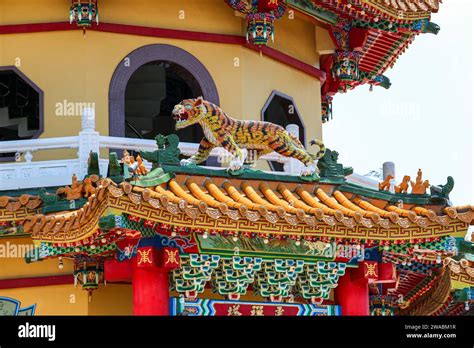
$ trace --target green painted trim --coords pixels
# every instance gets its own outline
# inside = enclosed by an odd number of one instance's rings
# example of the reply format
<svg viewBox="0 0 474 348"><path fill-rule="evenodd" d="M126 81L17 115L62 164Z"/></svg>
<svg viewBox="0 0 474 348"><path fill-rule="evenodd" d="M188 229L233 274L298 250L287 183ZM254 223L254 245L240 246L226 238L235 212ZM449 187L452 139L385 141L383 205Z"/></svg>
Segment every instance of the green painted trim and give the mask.
<svg viewBox="0 0 474 348"><path fill-rule="evenodd" d="M267 173L259 170L247 169L247 168L243 170L242 174L238 175L229 172L225 169L219 170L214 170L199 166L179 166L163 165L163 169L168 173L180 174L199 175L213 177L222 177L229 178L248 179L284 182L307 183L307 181L298 176L282 175ZM324 182L338 184L342 182L326 178Z"/></svg>
<svg viewBox="0 0 474 348"><path fill-rule="evenodd" d="M47 204L43 202L42 210L41 210L43 214L58 212L63 211L67 211L76 210L82 208L84 205L88 200L87 198L80 198L80 199L72 201L64 200L60 200L59 202L51 204ZM70 203L73 202L75 203Z"/></svg>
<svg viewBox="0 0 474 348"><path fill-rule="evenodd" d="M162 168L155 168L145 176L141 176L136 180L131 180L130 182L133 186L144 187L152 187L160 185L164 183L167 183L172 177L173 176L168 173L164 173Z"/></svg>
<svg viewBox="0 0 474 348"><path fill-rule="evenodd" d="M26 194L34 196L39 196L39 190L43 188L29 188L30 189L26 189L10 190L0 191L0 196L20 197L21 195ZM50 187L44 188L46 192L52 194L56 194L57 189L64 186L52 186L54 187Z"/></svg>

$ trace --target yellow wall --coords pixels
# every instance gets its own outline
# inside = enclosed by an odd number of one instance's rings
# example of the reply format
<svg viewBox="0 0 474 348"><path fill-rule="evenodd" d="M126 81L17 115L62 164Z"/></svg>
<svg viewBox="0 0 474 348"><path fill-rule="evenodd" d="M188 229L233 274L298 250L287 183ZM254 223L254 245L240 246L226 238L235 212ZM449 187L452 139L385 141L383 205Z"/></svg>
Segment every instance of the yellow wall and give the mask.
<svg viewBox="0 0 474 348"><path fill-rule="evenodd" d="M9 297L20 301L22 308L37 304L36 315L131 315L133 311L131 284L110 284L102 285L93 294L89 303L87 291L83 291L79 284L76 288L72 284L23 288L0 289L0 297ZM10 250L7 255L2 254L0 260L0 280L7 279L29 278L64 275L69 275L73 273L73 264L71 259L64 259L64 269L59 269L57 259L47 260L25 264L24 255L19 254L26 249L19 246L33 246L30 238L5 238L0 240L0 244L6 246L1 250ZM13 248L16 248L16 255L11 254Z"/></svg>
<svg viewBox="0 0 474 348"><path fill-rule="evenodd" d="M308 139L321 136L320 103L320 84L318 80L297 70L239 46L181 40L155 38L88 31L85 40L79 30L75 31L6 35L0 35L0 66L15 65L44 91L45 130L41 137L51 137L77 135L80 128L80 117L55 116L56 104L63 101L95 103L97 120L96 128L103 135L108 135L108 97L110 80L115 69L122 59L135 49L145 45L161 43L177 46L191 53L205 65L216 83L222 106L225 111L236 118L259 119L261 110L273 89L294 97L297 106L303 116ZM220 0L181 1L166 1L136 0L131 7L129 1L100 1L101 21L229 34L243 35L243 20ZM314 66L318 63L314 25L298 18L290 19L286 16L276 23L275 48ZM33 1L21 1L5 0L0 7L0 24L63 21L68 19L68 4L59 0L48 0L43 11L31 11ZM35 153L35 159L58 159L58 151ZM63 156L75 158L75 151L62 151ZM185 11L185 20L178 19L180 9ZM240 67L234 66L238 59Z"/></svg>
<svg viewBox="0 0 474 348"><path fill-rule="evenodd" d="M189 52L204 64L215 81L223 109L233 117L245 119L261 119L261 110L273 90L292 96L306 124L306 139L321 138L320 81L295 69L237 45L229 45L181 40L156 38L88 31L85 40L80 30L72 31L8 35L0 35L0 66L16 65L21 71L44 91L45 130L41 137L76 136L80 129L80 117L55 116L56 104L61 102L96 103L96 129L103 135L108 135L109 123L108 97L110 80L116 67L129 53L142 46L161 43L177 46ZM132 0L99 1L100 20L104 22L187 30L244 36L245 22L220 0ZM87 300L87 293L70 285L0 290L0 296L8 296L20 300L25 307L37 302L37 314L130 314L132 297L130 285L109 285L94 293L91 304ZM270 46L315 67L319 66L318 35L314 25L299 18L291 19L287 16L276 22L275 43ZM1 0L0 5L0 25L30 23L64 22L68 20L69 2L62 0ZM72 263L66 260L64 269L59 270L57 260L50 260L26 265L22 258L0 259L0 279L72 274ZM62 157L75 158L76 150L35 152L34 160L57 159ZM32 243L29 238L10 238L11 243ZM70 294L75 295L76 303L69 303ZM183 11L185 19L179 18Z"/></svg>
<svg viewBox="0 0 474 348"><path fill-rule="evenodd" d="M62 285L37 287L8 289L0 289L0 297L7 297L15 299L21 302L21 309L36 304L35 315L133 315L131 285L113 284L109 284L106 286L101 285L99 289L93 292L90 301L87 292L81 289L79 284L76 288L72 284Z"/></svg>
<svg viewBox="0 0 474 348"><path fill-rule="evenodd" d="M107 283L107 286L101 285L93 294L91 301L88 306L88 315L133 315L133 307L132 286L129 284L113 284Z"/></svg>
<svg viewBox="0 0 474 348"><path fill-rule="evenodd" d="M88 315L88 299L87 292L81 290L80 286L76 287L72 285L58 285L56 286L33 287L27 288L5 289L0 289L0 297L9 297L17 300L21 302L21 308L28 307L36 303L35 315Z"/></svg>
<svg viewBox="0 0 474 348"><path fill-rule="evenodd" d="M317 39L316 42L316 51L321 55L327 54L331 54L335 52L336 47L327 29L317 26L315 28L316 32L315 34Z"/></svg>
<svg viewBox="0 0 474 348"><path fill-rule="evenodd" d="M0 279L8 279L32 277L38 277L54 275L59 275L72 274L73 270L73 266L71 260L64 260L64 267L61 271L58 266L58 259L45 260L40 262L34 262L27 265L24 259L24 255L18 254L30 247L34 247L31 238L0 238L0 244L5 246L1 248L15 248L17 255L13 255L10 251L7 255L0 255L3 256L10 256L0 258Z"/></svg>

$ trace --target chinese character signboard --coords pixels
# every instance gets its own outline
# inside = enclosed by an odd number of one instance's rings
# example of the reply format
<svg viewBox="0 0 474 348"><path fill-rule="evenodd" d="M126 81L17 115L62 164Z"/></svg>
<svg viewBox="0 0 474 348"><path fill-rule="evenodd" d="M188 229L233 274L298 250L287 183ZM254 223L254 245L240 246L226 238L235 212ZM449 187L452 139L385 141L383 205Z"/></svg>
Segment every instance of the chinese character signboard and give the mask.
<svg viewBox="0 0 474 348"><path fill-rule="evenodd" d="M290 303L250 302L240 301L216 300L201 299L191 300L186 300L183 298L172 298L170 307L171 309L171 315L206 316L338 316L342 314L339 306Z"/></svg>

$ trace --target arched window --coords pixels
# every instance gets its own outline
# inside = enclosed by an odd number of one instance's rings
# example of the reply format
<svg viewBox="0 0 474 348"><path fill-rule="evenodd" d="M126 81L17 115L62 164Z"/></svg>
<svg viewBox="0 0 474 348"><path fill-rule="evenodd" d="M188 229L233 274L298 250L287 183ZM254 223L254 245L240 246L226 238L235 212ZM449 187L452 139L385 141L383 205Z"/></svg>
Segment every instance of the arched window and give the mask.
<svg viewBox="0 0 474 348"><path fill-rule="evenodd" d="M280 125L286 128L287 125L291 124L295 124L299 126L299 138L303 145L305 142L305 127L299 112L293 100L293 98L277 91L273 91L262 110L261 114L262 116L262 120ZM270 161L269 163L273 171L284 171L283 164L278 162Z"/></svg>
<svg viewBox="0 0 474 348"><path fill-rule="evenodd" d="M175 104L186 98L202 96L207 100L219 106L219 97L215 83L205 66L195 57L186 51L178 47L164 44L152 44L137 49L125 57L117 67L112 77L109 90L109 135L123 137L122 136L152 138L158 133L165 135L173 133L178 134L182 142L199 142L203 136L202 130L197 126L175 132L174 121L171 116L171 111ZM206 165L218 165L216 159L209 158Z"/></svg>
<svg viewBox="0 0 474 348"><path fill-rule="evenodd" d="M171 116L174 106L184 99L194 98L203 94L199 84L191 73L179 65L168 61L153 61L138 68L132 75L127 84L125 94L125 137L136 137L148 139L152 139L159 134L168 134L175 133L175 120ZM181 141L186 142L198 143L203 138L203 133L199 125L193 125L177 132Z"/></svg>
<svg viewBox="0 0 474 348"><path fill-rule="evenodd" d="M169 45L155 44L138 48L125 57L116 68L110 83L109 96L109 135L122 137L126 135L130 136L140 134L149 135L153 134L155 127L144 124L154 120L138 121L140 111L146 112L148 117L156 118L156 121L163 120L164 113L168 113L171 118L171 104L179 103L181 98L197 97L201 95L207 100L219 106L219 97L215 83L205 66L195 57L181 48ZM197 131L185 130L178 133L182 142L192 137L197 137ZM170 127L170 121L165 121L160 132L165 135L165 127ZM130 129L126 122L130 122L137 132ZM141 121L145 127L139 127ZM149 111L147 105L151 107Z"/></svg>
<svg viewBox="0 0 474 348"><path fill-rule="evenodd" d="M36 138L43 132L43 91L14 66L9 67L0 67L0 141L19 140ZM0 154L0 161L12 161L14 154L5 153L7 154Z"/></svg>

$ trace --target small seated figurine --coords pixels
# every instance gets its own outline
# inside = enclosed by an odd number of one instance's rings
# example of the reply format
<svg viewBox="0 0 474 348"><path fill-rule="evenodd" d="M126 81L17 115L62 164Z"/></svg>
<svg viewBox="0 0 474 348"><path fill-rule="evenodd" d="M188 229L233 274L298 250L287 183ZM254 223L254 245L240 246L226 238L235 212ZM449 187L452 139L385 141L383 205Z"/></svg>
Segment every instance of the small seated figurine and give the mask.
<svg viewBox="0 0 474 348"><path fill-rule="evenodd" d="M72 177L72 183L71 187L67 186L62 188L59 188L56 193L56 194L61 195L65 194L67 200L76 200L81 198L82 196L83 184L79 181L77 180L77 176L74 174Z"/></svg>
<svg viewBox="0 0 474 348"><path fill-rule="evenodd" d="M407 193L408 191L409 185L411 178L411 177L406 175L403 177L403 181L399 185L395 186L395 192L398 193Z"/></svg>
<svg viewBox="0 0 474 348"><path fill-rule="evenodd" d="M132 165L135 161L134 157L130 155L130 153L126 150L124 150L123 153L122 162L128 166Z"/></svg>
<svg viewBox="0 0 474 348"><path fill-rule="evenodd" d="M122 161L127 168L129 173L132 180L135 180L140 176L148 174L148 170L147 169L143 163L143 161L140 155L137 156L136 161L135 158L126 150L123 151L123 156Z"/></svg>
<svg viewBox="0 0 474 348"><path fill-rule="evenodd" d="M147 168L146 168L140 155L138 155L136 161L137 159L138 166L136 170L137 175L146 175L148 172Z"/></svg>
<svg viewBox="0 0 474 348"><path fill-rule="evenodd" d="M87 198L96 193L96 189L92 184L92 179L90 178L85 178L83 181L83 189L82 187L83 196Z"/></svg>
<svg viewBox="0 0 474 348"><path fill-rule="evenodd" d="M428 180L423 181L422 176L422 172L420 168L418 171L417 177L415 182L411 181L410 183L412 188L412 194L426 194L426 191L429 186L430 188L430 184Z"/></svg>
<svg viewBox="0 0 474 348"><path fill-rule="evenodd" d="M390 189L390 181L395 178L391 175L388 175L383 182L379 183L379 190L382 191L389 191Z"/></svg>

